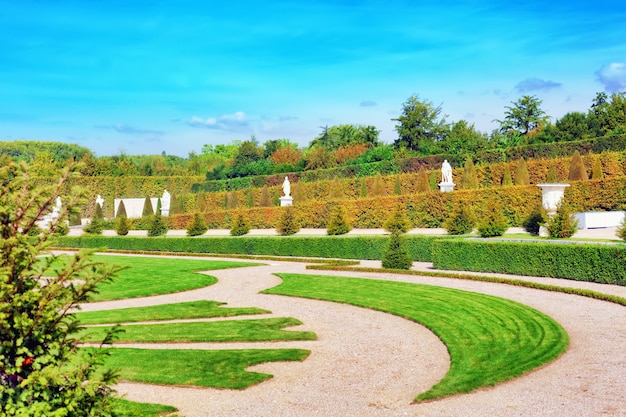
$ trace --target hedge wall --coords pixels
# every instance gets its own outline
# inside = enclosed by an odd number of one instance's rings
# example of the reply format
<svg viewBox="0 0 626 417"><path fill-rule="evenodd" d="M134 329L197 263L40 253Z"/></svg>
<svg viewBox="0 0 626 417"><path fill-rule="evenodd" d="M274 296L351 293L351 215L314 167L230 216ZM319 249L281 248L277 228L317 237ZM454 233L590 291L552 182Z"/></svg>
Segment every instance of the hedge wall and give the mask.
<svg viewBox="0 0 626 417"><path fill-rule="evenodd" d="M622 285L626 285L626 245L599 245L562 242L558 243L485 241L470 239L449 240L435 240L432 245L432 262L436 269L473 271L503 273L521 275L563 278L582 281Z"/></svg>
<svg viewBox="0 0 626 417"><path fill-rule="evenodd" d="M380 260L389 243L389 236L340 236L306 237L291 236L287 237L228 237L170 238L116 237L90 236L72 237L59 237L55 246L62 248L88 248L141 251L229 254L285 256L332 258ZM446 239L441 237L406 235L404 241L405 247L412 258L417 261L431 262L431 243L436 239Z"/></svg>

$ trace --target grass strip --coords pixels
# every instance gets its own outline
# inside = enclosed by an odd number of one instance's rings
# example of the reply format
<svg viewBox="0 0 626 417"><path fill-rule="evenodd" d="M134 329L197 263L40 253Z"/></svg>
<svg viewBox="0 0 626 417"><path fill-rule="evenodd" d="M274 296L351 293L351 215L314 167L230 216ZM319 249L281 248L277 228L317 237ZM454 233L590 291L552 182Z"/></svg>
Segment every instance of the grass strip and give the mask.
<svg viewBox="0 0 626 417"><path fill-rule="evenodd" d="M128 268L119 272L111 282L103 283L97 287L99 292L93 297L93 301L113 300L129 298L143 297L180 292L212 285L217 282L217 278L197 272L258 265L258 263L210 260L177 259L154 257L140 257L97 255L93 257L96 262L114 263Z"/></svg>
<svg viewBox="0 0 626 417"><path fill-rule="evenodd" d="M306 269L313 270L324 270L360 272L388 273L393 274L423 276L438 278L444 278L495 283L562 293L576 295L626 306L626 298L610 294L607 294L592 290L568 287L564 287L516 279L470 274L428 271L408 270L400 270L377 268L344 266L332 264L324 265L307 265Z"/></svg>
<svg viewBox="0 0 626 417"><path fill-rule="evenodd" d="M163 350L119 348L107 349L110 354L105 363L106 368L117 369L122 380L144 383L183 386L195 386L232 389L243 389L261 382L272 377L272 375L263 373L246 371L248 367L263 363L279 361L302 361L308 357L310 351L299 349L263 349L241 350Z"/></svg>
<svg viewBox="0 0 626 417"><path fill-rule="evenodd" d="M445 377L428 391L417 396L414 401L431 400L490 386L509 380L539 367L553 360L565 352L569 343L568 335L558 323L541 312L516 302L487 295L440 287L407 283L354 278L320 276L301 274L276 274L283 279L283 283L263 293L286 295L339 302L391 313L421 323L435 333L447 347L451 357L451 366Z"/></svg>
<svg viewBox="0 0 626 417"><path fill-rule="evenodd" d="M124 399L118 399L114 407L115 414L121 417L157 417L166 415L169 417L177 417L170 413L177 411L175 407L157 404L133 402Z"/></svg>
<svg viewBox="0 0 626 417"><path fill-rule="evenodd" d="M229 317L245 315L265 314L272 313L268 310L252 307L245 307L235 308L223 307L226 303L214 301L202 300L188 302L151 306L87 312L82 312L76 313L76 317L80 320L81 324L129 323L133 322L156 321L183 319Z"/></svg>
<svg viewBox="0 0 626 417"><path fill-rule="evenodd" d="M120 326L123 331L117 335L116 342L125 343L167 343L174 342L183 343L206 342L243 342L316 340L315 332L282 330L287 327L301 325L300 321L294 318L269 318L254 320L231 320L211 322L173 323L164 324L132 325ZM79 335L84 337L83 342L99 342L103 340L107 332L111 330L111 326L99 326L82 329Z"/></svg>

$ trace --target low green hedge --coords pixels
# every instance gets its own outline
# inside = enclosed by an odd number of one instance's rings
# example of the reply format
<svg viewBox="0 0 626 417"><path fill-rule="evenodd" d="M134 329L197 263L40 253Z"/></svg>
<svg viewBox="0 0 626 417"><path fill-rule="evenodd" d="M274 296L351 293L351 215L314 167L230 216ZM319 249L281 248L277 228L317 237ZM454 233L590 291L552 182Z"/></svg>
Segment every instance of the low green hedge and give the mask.
<svg viewBox="0 0 626 417"><path fill-rule="evenodd" d="M55 246L61 248L90 248L118 250L168 252L261 255L310 257L377 260L381 259L389 244L389 236L339 236L305 237L292 236L284 237L226 237L180 238L176 237L162 238L151 238L122 236L116 237L94 236L68 237L59 237ZM443 237L407 235L404 240L405 248L414 261L431 262L431 246L433 241Z"/></svg>
<svg viewBox="0 0 626 417"><path fill-rule="evenodd" d="M626 285L626 246L620 245L579 244L572 243L485 241L463 239L455 240L435 240L432 245L432 261L435 269L473 271L503 273L520 275L563 278L590 282Z"/></svg>

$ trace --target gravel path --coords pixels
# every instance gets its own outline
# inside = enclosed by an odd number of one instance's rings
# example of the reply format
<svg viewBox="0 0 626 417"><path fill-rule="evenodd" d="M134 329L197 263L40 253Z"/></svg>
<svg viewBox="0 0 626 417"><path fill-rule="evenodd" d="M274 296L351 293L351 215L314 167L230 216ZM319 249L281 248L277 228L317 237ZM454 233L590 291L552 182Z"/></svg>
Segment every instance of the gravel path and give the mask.
<svg viewBox="0 0 626 417"><path fill-rule="evenodd" d="M131 400L175 405L185 417L226 416L555 416L626 416L626 307L576 296L481 282L375 273L306 271L312 274L352 276L430 284L494 295L524 303L550 315L565 327L571 338L570 349L558 360L529 374L495 387L428 403L412 404L412 399L435 383L447 372L449 360L445 346L430 332L418 324L387 314L335 303L259 294L260 290L277 285L280 281L273 272L306 272L303 263L272 262L266 266L210 271L220 280L216 285L183 293L139 299L96 303L84 306L83 311L160 304L203 299L225 301L230 307L253 306L271 310L274 316L299 318L304 324L296 329L314 331L320 339L314 342L154 345L155 348L243 348L288 347L309 349L312 353L304 362L262 364L251 369L273 374L274 378L243 391L155 386L121 382L117 388ZM625 296L623 287L558 280L548 280L563 286L583 285L601 292ZM427 264L416 264L416 268L428 268Z"/></svg>

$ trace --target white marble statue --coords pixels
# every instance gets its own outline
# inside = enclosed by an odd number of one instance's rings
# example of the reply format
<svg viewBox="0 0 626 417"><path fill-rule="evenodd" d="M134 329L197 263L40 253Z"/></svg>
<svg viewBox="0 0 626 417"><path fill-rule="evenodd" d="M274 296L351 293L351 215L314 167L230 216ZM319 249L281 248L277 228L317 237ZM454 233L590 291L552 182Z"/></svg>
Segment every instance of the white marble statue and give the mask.
<svg viewBox="0 0 626 417"><path fill-rule="evenodd" d="M161 206L162 210L167 211L169 211L170 207L170 203L171 199L170 193L166 190L165 189L161 198Z"/></svg>
<svg viewBox="0 0 626 417"><path fill-rule="evenodd" d="M103 208L104 202L104 198L100 197L102 196L98 194L96 200L96 204L100 205L101 208Z"/></svg>
<svg viewBox="0 0 626 417"><path fill-rule="evenodd" d="M53 208L52 214L52 218L56 219L57 218L59 217L62 207L62 202L60 196L57 196L55 205Z"/></svg>
<svg viewBox="0 0 626 417"><path fill-rule="evenodd" d="M448 162L447 160L444 160L441 171L442 171L442 183L453 183L452 174L452 170L451 166Z"/></svg>
<svg viewBox="0 0 626 417"><path fill-rule="evenodd" d="M284 181L282 185L282 188L285 196L290 196L291 187L290 184L288 177L286 176Z"/></svg>

